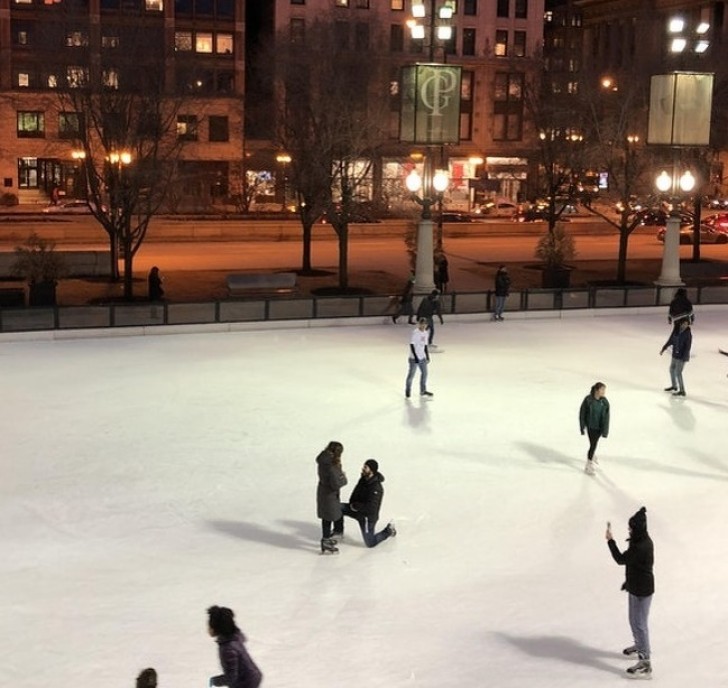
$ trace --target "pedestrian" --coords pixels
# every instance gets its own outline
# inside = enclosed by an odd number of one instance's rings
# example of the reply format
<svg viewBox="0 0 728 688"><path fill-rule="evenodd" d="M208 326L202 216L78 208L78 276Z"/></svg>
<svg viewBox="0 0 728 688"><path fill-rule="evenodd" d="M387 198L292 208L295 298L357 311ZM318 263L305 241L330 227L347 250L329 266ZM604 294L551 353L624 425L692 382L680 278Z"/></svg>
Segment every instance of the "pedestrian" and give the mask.
<svg viewBox="0 0 728 688"><path fill-rule="evenodd" d="M392 521L385 528L377 534L375 530L384 494L383 482L385 477L379 472L379 463L373 459L368 459L362 467L361 476L350 497L350 502L341 505L343 514L357 520L360 526L364 541L367 547L374 547L390 537L396 536L396 530Z"/></svg>
<svg viewBox="0 0 728 688"><path fill-rule="evenodd" d="M669 305L668 323L673 325L672 335L678 334L681 322L686 319L692 325L695 318L693 310L693 306L687 295L686 288L678 288L674 296Z"/></svg>
<svg viewBox="0 0 728 688"><path fill-rule="evenodd" d="M414 324L413 319L414 314L413 297L414 278L412 276L407 282L403 290L398 299L397 308L397 312L392 316L392 320L396 325L398 317L402 315L407 315L408 319L408 324Z"/></svg>
<svg viewBox="0 0 728 688"><path fill-rule="evenodd" d="M643 507L629 519L629 545L626 551L620 552L611 534L611 525L607 523L606 540L612 556L617 564L626 566L626 579L622 587L628 594L628 615L634 643L622 651L625 656L637 656L639 661L626 670L630 677L651 679L652 673L648 622L654 587L653 565L654 561L654 546L647 529L646 508Z"/></svg>
<svg viewBox="0 0 728 688"><path fill-rule="evenodd" d="M681 318L677 334L671 334L660 351L661 356L668 347L672 347L672 355L669 369L671 381L671 385L664 390L673 392L673 396L686 396L682 372L685 365L690 359L690 354L692 343L692 336L689 318Z"/></svg>
<svg viewBox="0 0 728 688"><path fill-rule="evenodd" d="M436 258L436 262L434 278L436 288L438 289L440 293L446 293L449 280L449 264L446 255L443 253L439 253Z"/></svg>
<svg viewBox="0 0 728 688"><path fill-rule="evenodd" d="M413 331L410 339L408 365L409 364L405 387L405 394L406 398L410 398L412 385L417 369L420 371L420 396L427 397L433 397L433 393L427 390L428 368L430 360L428 345L428 321L424 318L420 318L417 326Z"/></svg>
<svg viewBox="0 0 728 688"><path fill-rule="evenodd" d="M589 475L595 475L595 464L599 462L595 454L599 438L608 436L610 419L610 404L605 396L606 386L603 382L596 382L591 388L590 392L584 399L580 407L579 420L581 434L584 435L586 430L589 440L589 447L585 471Z"/></svg>
<svg viewBox="0 0 728 688"><path fill-rule="evenodd" d="M159 268L155 266L151 268L148 277L148 296L150 301L158 301L162 299L164 295L164 290L162 286L163 279L160 274Z"/></svg>
<svg viewBox="0 0 728 688"><path fill-rule="evenodd" d="M347 484L347 479L342 467L341 457L344 449L342 444L337 441L330 441L327 446L316 458L318 475L317 498L317 515L321 520L322 529L321 548L321 553L338 553L337 542L343 534L343 516L341 507L340 488Z"/></svg>
<svg viewBox="0 0 728 688"><path fill-rule="evenodd" d="M506 266L501 264L496 272L494 281L495 283L495 308L491 320L496 321L503 321L503 312L507 296L509 296L511 280Z"/></svg>
<svg viewBox="0 0 728 688"><path fill-rule="evenodd" d="M146 668L136 677L136 688L157 688L158 682L157 673L154 668Z"/></svg>
<svg viewBox="0 0 728 688"><path fill-rule="evenodd" d="M444 323L441 311L441 303L439 299L439 293L436 288L420 302L417 312L418 323L424 317L427 321L429 333L428 338L428 345L435 347L433 343L435 326L434 325L434 317L438 316L440 324Z"/></svg>
<svg viewBox="0 0 728 688"><path fill-rule="evenodd" d="M209 627L209 632L219 645L219 657L224 674L211 677L209 681L209 686L228 686L232 688L256 688L261 684L262 674L248 653L245 647L246 637L235 624L233 611L225 607L213 606L208 609Z"/></svg>

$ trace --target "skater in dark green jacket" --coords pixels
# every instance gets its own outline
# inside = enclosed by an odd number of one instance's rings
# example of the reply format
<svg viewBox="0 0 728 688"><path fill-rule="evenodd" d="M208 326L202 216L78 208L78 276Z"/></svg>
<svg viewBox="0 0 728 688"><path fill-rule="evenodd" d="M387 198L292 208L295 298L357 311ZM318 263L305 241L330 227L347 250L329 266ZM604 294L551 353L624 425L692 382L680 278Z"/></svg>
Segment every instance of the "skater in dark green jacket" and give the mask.
<svg viewBox="0 0 728 688"><path fill-rule="evenodd" d="M606 385L601 382L596 382L592 387L589 394L584 399L580 407L579 418L580 430L583 436L587 432L589 439L589 447L585 471L589 475L595 475L595 463L599 462L595 455L596 448L600 437L608 437L610 417L610 405L605 395Z"/></svg>

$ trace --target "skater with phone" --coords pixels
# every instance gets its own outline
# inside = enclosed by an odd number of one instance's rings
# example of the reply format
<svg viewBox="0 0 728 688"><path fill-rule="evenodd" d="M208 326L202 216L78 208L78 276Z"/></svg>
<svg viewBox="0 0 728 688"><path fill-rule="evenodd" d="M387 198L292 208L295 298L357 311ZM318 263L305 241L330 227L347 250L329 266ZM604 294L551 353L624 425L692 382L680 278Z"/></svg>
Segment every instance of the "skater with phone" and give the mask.
<svg viewBox="0 0 728 688"><path fill-rule="evenodd" d="M634 643L623 650L623 654L630 657L637 656L639 661L625 671L632 678L652 678L651 654L648 624L649 615L654 589L654 546L647 529L646 508L643 507L629 519L629 547L621 553L613 538L609 521L605 536L612 556L616 563L626 567L626 577L622 589L628 593L628 615Z"/></svg>
<svg viewBox="0 0 728 688"><path fill-rule="evenodd" d="M245 647L246 637L235 624L233 611L225 607L213 606L208 609L208 620L209 634L215 639L219 646L219 658L224 674L209 678L209 686L227 686L231 688L258 688L262 680L262 674L248 653Z"/></svg>
<svg viewBox="0 0 728 688"><path fill-rule="evenodd" d="M332 440L316 459L318 476L317 497L317 514L322 522L321 554L333 554L338 553L337 544L343 534L343 516L341 507L340 488L347 484L347 478L342 467L341 457L344 449L342 443Z"/></svg>
<svg viewBox="0 0 728 688"><path fill-rule="evenodd" d="M606 385L601 382L596 382L591 388L590 392L584 399L580 407L579 416L580 431L583 436L587 432L589 440L589 447L585 471L588 475L595 475L595 464L599 462L595 454L600 437L608 437L610 418L610 405L605 395Z"/></svg>

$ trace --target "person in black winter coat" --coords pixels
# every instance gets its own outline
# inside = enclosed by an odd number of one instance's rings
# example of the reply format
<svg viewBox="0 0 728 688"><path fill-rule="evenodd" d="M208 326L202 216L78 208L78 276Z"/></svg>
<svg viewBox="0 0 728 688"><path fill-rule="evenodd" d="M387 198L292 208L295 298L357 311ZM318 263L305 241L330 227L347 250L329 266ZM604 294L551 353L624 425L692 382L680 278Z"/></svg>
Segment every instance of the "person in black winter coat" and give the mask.
<svg viewBox="0 0 728 688"><path fill-rule="evenodd" d="M659 352L661 356L667 348L672 347L672 356L669 370L671 379L671 385L665 388L665 391L672 391L674 396L684 396L686 395L682 372L685 365L690 359L690 354L692 343L692 337L689 319L685 318L680 321L677 335L672 333Z"/></svg>
<svg viewBox="0 0 728 688"><path fill-rule="evenodd" d="M209 632L219 645L219 657L224 674L209 678L209 686L227 686L231 688L258 688L262 680L262 674L248 653L244 645L246 638L234 622L234 614L231 609L217 606L213 606L208 609L209 627Z"/></svg>
<svg viewBox="0 0 728 688"><path fill-rule="evenodd" d="M363 465L360 479L351 494L349 503L341 504L343 515L356 519L359 523L364 541L367 547L374 547L388 538L396 535L396 530L392 521L380 532L376 534L375 529L384 493L383 483L385 478L379 471L378 461L369 458Z"/></svg>
<svg viewBox="0 0 728 688"><path fill-rule="evenodd" d="M151 267L148 277L148 296L150 301L159 301L163 299L164 295L164 290L162 286L163 279L162 278L158 266Z"/></svg>
<svg viewBox="0 0 728 688"><path fill-rule="evenodd" d="M434 275L434 280L436 288L438 289L440 293L446 293L449 280L449 263L445 253L439 253L436 257L436 261Z"/></svg>
<svg viewBox="0 0 728 688"><path fill-rule="evenodd" d="M506 300L510 291L511 280L506 265L500 265L496 273L494 281L495 295L495 306L493 315L491 319L497 321L503 321L503 312Z"/></svg>
<svg viewBox="0 0 728 688"><path fill-rule="evenodd" d="M343 533L343 515L341 507L340 488L347 484L347 478L342 468L341 457L344 449L342 443L332 440L316 459L318 476L317 497L317 516L321 519L322 527L321 552L329 551L335 552L336 538Z"/></svg>
<svg viewBox="0 0 728 688"><path fill-rule="evenodd" d="M416 316L418 321L423 318L427 320L429 333L428 338L428 345L433 347L434 332L435 328L434 323L434 317L438 316L440 324L444 323L442 315L442 307L439 298L438 290L435 289L427 296L419 304Z"/></svg>
<svg viewBox="0 0 728 688"><path fill-rule="evenodd" d="M672 335L678 334L681 322L687 321L692 325L695 318L693 310L693 306L687 295L686 288L678 288L674 296L669 305L668 322L673 325Z"/></svg>
<svg viewBox="0 0 728 688"><path fill-rule="evenodd" d="M632 677L651 678L650 643L648 625L649 614L655 587L653 570L654 560L654 546L647 530L646 509L643 507L629 519L629 545L626 551L620 552L612 536L610 523L607 525L606 536L607 543L612 556L617 563L626 567L626 578L622 588L629 594L629 621L633 637L633 645L624 649L622 653L628 656L638 655L639 662L626 670Z"/></svg>

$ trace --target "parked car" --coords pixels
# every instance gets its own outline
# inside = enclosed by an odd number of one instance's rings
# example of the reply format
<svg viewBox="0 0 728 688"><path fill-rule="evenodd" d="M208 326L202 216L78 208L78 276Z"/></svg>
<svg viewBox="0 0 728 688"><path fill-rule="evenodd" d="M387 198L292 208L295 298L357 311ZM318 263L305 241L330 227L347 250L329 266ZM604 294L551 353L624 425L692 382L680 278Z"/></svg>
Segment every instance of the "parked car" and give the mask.
<svg viewBox="0 0 728 688"><path fill-rule="evenodd" d="M638 224L642 226L659 226L664 227L670 214L666 210L660 209L647 209L637 212L635 217L639 220ZM693 214L680 209L679 213L681 225L692 225L694 218Z"/></svg>
<svg viewBox="0 0 728 688"><path fill-rule="evenodd" d="M441 215L441 221L444 223L453 223L472 222L475 220L471 214L459 211L452 211L444 210Z"/></svg>
<svg viewBox="0 0 728 688"><path fill-rule="evenodd" d="M720 231L728 232L728 213L719 213L705 217L702 221L702 224Z"/></svg>
<svg viewBox="0 0 728 688"><path fill-rule="evenodd" d="M43 213L56 214L86 214L92 212L88 202L89 201L78 199L69 199L71 200L62 201L55 205L50 205L42 210Z"/></svg>
<svg viewBox="0 0 728 688"><path fill-rule="evenodd" d="M728 227L722 228L706 224L701 222L700 229L700 243L710 243L723 244L728 243ZM692 224L682 225L680 229L680 244L693 244L694 230ZM664 242L666 227L661 227L657 233L657 240Z"/></svg>
<svg viewBox="0 0 728 688"><path fill-rule="evenodd" d="M714 210L724 210L728 209L728 199L724 198L716 197L706 197L704 200L703 205L707 208Z"/></svg>
<svg viewBox="0 0 728 688"><path fill-rule="evenodd" d="M507 199L499 198L484 205L484 211L487 215L497 217L512 217L517 213L519 208L517 204Z"/></svg>

